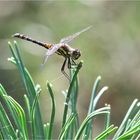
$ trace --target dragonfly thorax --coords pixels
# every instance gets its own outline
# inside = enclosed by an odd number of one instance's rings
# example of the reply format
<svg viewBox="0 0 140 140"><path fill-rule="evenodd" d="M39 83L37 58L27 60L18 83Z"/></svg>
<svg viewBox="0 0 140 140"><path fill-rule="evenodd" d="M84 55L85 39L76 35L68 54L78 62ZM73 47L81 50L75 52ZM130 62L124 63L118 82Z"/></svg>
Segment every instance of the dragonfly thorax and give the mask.
<svg viewBox="0 0 140 140"><path fill-rule="evenodd" d="M66 56L67 55L73 59L75 60L79 58L81 55L81 53L79 49L75 49L71 47L67 44L61 44L61 49L62 47L65 52L66 52Z"/></svg>

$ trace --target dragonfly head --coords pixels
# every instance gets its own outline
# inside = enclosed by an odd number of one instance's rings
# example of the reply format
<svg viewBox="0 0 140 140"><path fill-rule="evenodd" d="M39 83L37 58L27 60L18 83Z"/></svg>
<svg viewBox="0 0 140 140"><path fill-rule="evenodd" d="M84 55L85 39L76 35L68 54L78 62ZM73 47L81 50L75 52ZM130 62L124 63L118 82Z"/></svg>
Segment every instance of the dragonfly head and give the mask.
<svg viewBox="0 0 140 140"><path fill-rule="evenodd" d="M80 50L76 49L74 50L73 50L72 54L72 58L75 60L79 58L81 55L81 54Z"/></svg>

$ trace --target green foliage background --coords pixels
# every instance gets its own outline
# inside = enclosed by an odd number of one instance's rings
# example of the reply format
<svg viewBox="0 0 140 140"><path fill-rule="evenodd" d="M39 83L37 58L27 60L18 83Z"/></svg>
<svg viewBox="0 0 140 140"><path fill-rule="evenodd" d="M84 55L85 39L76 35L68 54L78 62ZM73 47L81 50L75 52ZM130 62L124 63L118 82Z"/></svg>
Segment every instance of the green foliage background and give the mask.
<svg viewBox="0 0 140 140"><path fill-rule="evenodd" d="M140 69L140 62L139 55L140 49L139 45L140 43L139 39L140 33L139 29L140 19L139 13L140 11L140 1L111 1L103 0L97 1L75 0L67 1L0 1L0 77L0 81L12 96L17 98L23 104L23 97L24 91L21 80L17 71L6 59L11 56L7 43L8 40L13 41L11 35L17 32L23 33L42 41L50 43L57 43L61 38L74 33L90 25L94 25L92 29L74 40L71 46L75 48L79 48L82 52L81 60L84 60L84 65L80 72L79 79L80 79L79 104L78 108L80 109L81 119L82 119L87 111L90 95L95 78L99 75L101 75L103 79L103 85L107 85L110 87L108 93L101 102L101 106L105 102L110 103L112 107L112 123L119 124L130 103L136 98L140 97L139 93L140 91L139 87L140 79L139 73ZM60 92L68 87L68 82L66 78L62 77L60 70L63 60L60 56L54 55L50 57L44 70L39 69L42 62L42 59L45 52L45 49L25 41L15 39L19 42L19 44L23 60L33 77L35 82L41 84L43 91L41 97L42 111L45 112L49 111L50 107L49 99L46 104L46 99L47 97L45 87L46 79L53 83L55 89L57 104L60 110L57 110L57 114L58 118L56 124L56 128L59 128L59 122L61 119L61 112L63 109L62 103L65 99ZM46 120L48 116L44 115L44 120ZM100 130L100 123L99 128Z"/></svg>

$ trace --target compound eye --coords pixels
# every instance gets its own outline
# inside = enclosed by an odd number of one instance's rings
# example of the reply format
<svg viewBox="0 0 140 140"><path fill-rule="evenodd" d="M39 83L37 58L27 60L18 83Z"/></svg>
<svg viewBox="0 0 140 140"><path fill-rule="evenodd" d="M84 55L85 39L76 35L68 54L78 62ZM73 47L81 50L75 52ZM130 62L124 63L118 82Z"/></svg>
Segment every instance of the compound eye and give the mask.
<svg viewBox="0 0 140 140"><path fill-rule="evenodd" d="M75 58L75 60L79 58L81 55L80 51L77 49L74 51L73 50L72 56L74 60Z"/></svg>

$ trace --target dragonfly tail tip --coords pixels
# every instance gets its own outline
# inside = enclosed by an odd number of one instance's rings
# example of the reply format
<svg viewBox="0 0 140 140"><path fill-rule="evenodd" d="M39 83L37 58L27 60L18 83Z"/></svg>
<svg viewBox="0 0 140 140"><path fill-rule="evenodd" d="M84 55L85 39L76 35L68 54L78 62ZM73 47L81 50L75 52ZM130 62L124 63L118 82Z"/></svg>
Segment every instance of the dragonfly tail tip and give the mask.
<svg viewBox="0 0 140 140"><path fill-rule="evenodd" d="M13 37L17 37L21 34L18 33L16 33L11 36Z"/></svg>

